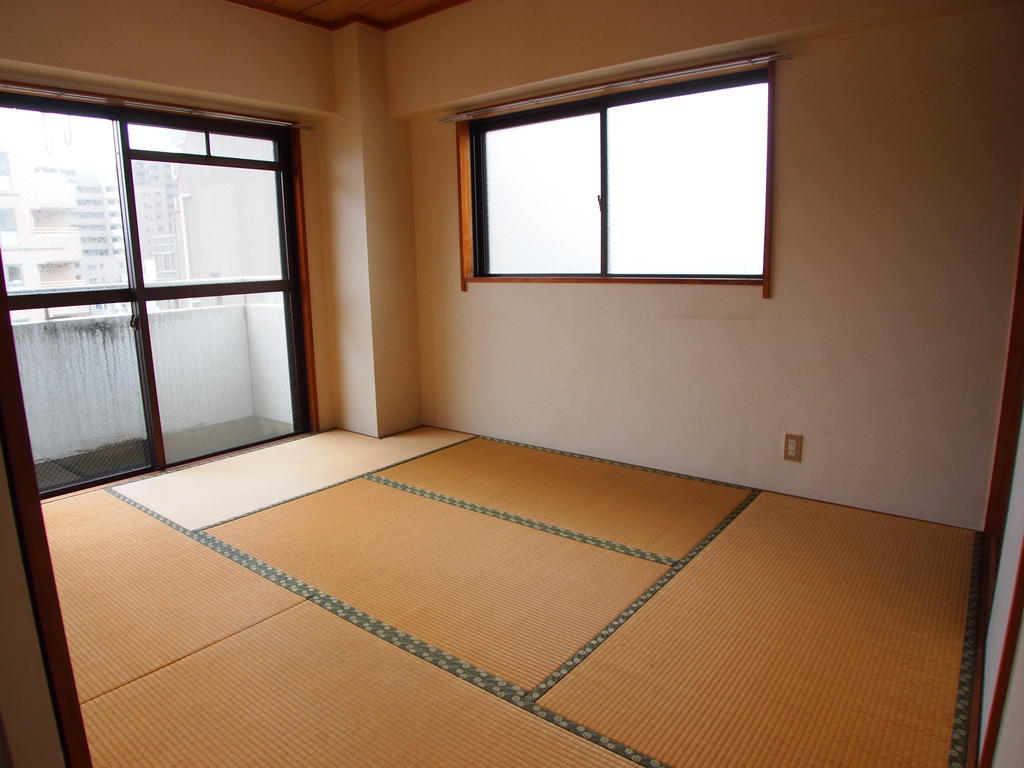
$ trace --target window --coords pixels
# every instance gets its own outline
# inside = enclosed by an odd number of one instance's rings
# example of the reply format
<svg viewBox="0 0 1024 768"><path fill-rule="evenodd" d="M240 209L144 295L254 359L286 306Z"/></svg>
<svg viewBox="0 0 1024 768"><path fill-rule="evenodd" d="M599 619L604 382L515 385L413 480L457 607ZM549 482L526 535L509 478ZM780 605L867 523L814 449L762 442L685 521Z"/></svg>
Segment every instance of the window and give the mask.
<svg viewBox="0 0 1024 768"><path fill-rule="evenodd" d="M0 247L13 247L18 245L17 218L15 209L11 208L0 208Z"/></svg>
<svg viewBox="0 0 1024 768"><path fill-rule="evenodd" d="M8 264L6 267L6 281L8 286L19 286L23 285L24 279L23 270L21 264Z"/></svg>
<svg viewBox="0 0 1024 768"><path fill-rule="evenodd" d="M9 157L7 152L0 152L0 192L12 192L12 183L11 179Z"/></svg>
<svg viewBox="0 0 1024 768"><path fill-rule="evenodd" d="M471 121L463 134L468 145L472 191L472 263L463 267L467 278L595 281L672 281L759 284L766 283L770 131L768 69L758 69Z"/></svg>
<svg viewBox="0 0 1024 768"><path fill-rule="evenodd" d="M287 125L217 120L90 103L76 104L30 96L0 95L0 142L18 176L19 196L0 207L0 227L6 239L22 223L22 248L2 252L17 359L0 361L19 369L39 488L46 494L174 464L310 429L302 305L291 130Z"/></svg>
<svg viewBox="0 0 1024 768"><path fill-rule="evenodd" d="M40 208L31 210L34 229L38 231L56 230L61 231L67 230L71 228L71 218L69 209L61 208ZM81 216L97 216L103 214L88 214L82 213Z"/></svg>

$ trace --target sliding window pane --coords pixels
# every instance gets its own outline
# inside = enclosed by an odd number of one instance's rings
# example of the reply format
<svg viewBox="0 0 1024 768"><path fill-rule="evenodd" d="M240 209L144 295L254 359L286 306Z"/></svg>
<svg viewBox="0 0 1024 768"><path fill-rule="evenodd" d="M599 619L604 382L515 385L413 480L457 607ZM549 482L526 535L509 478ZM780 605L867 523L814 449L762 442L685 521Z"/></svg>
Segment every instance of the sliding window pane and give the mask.
<svg viewBox="0 0 1024 768"><path fill-rule="evenodd" d="M215 156L263 161L272 161L276 159L275 144L274 140L211 133L209 137L210 141L210 153Z"/></svg>
<svg viewBox="0 0 1024 768"><path fill-rule="evenodd" d="M600 271L600 118L596 113L580 116L490 131L486 135L487 254L489 274L565 274L596 273Z"/></svg>
<svg viewBox="0 0 1024 768"><path fill-rule="evenodd" d="M279 221L277 173L273 171L133 160L132 167L139 234L146 284L179 284L280 279L282 275L282 254Z"/></svg>
<svg viewBox="0 0 1024 768"><path fill-rule="evenodd" d="M4 107L0 109L0 170L0 246L9 293L42 292L127 286L127 265L115 145L115 123L109 120Z"/></svg>
<svg viewBox="0 0 1024 768"><path fill-rule="evenodd" d="M129 124L127 129L130 149L149 151L205 155L207 151L206 142L206 133L199 131L191 131L151 125Z"/></svg>
<svg viewBox="0 0 1024 768"><path fill-rule="evenodd" d="M292 360L292 342L283 293L260 294L147 302L162 427L167 463L174 463L296 432Z"/></svg>
<svg viewBox="0 0 1024 768"><path fill-rule="evenodd" d="M614 107L608 109L609 272L613 274L761 275L763 268L767 138L767 84L760 83Z"/></svg>
<svg viewBox="0 0 1024 768"><path fill-rule="evenodd" d="M130 326L130 310L127 304L115 304L23 310L11 313L18 366L40 491L46 492L147 467L150 463L134 334Z"/></svg>

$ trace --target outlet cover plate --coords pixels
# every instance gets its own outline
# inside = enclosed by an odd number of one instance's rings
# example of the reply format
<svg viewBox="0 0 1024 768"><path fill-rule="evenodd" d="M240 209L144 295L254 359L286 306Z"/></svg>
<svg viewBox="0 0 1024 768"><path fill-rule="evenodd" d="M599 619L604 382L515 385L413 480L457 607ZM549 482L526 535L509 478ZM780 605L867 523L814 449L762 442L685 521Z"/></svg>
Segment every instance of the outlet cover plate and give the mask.
<svg viewBox="0 0 1024 768"><path fill-rule="evenodd" d="M803 436L794 434L786 433L784 443L784 459L789 461L802 462L802 454Z"/></svg>

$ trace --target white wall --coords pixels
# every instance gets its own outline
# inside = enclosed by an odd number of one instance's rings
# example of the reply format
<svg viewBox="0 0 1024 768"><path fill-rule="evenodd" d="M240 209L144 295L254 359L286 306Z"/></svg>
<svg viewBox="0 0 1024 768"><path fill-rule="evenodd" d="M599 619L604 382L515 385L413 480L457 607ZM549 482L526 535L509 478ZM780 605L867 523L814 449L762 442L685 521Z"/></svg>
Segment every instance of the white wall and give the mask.
<svg viewBox="0 0 1024 768"><path fill-rule="evenodd" d="M983 675L981 734L985 733L989 725L994 689L1004 650L1014 588L1024 546L1024 432L1018 438L1017 453L1008 507L1006 527L1002 544L994 596L989 619ZM1019 640L1008 697L1002 717L1002 727L995 768L1016 768L1024 763L1024 730L1019 727L1024 721L1024 656L1019 645L1024 639L1023 633Z"/></svg>
<svg viewBox="0 0 1024 768"><path fill-rule="evenodd" d="M428 113L413 120L413 162L423 408L426 423L567 449L966 527L981 528L992 461L1022 198L1024 55L1024 7L1017 5L792 43L793 60L779 64L777 86L773 298L763 301L758 287L666 285L474 284L460 293L453 128ZM427 93L473 101L467 87L492 92L537 76L540 56L546 73L560 72L584 57L569 21L552 11L553 24L494 40L496 21L515 14L511 4L482 0L436 16L388 40L395 109L414 104L401 95ZM495 44L500 65L463 72L462 52L429 58L451 36L460 8L474 20L492 9L480 37ZM662 18L638 14L618 30L626 40L653 34ZM781 459L784 432L805 434L803 464ZM414 73L409 50L423 57Z"/></svg>
<svg viewBox="0 0 1024 768"><path fill-rule="evenodd" d="M994 768L1020 768L1024 763L1024 730L1021 726L1024 721L1024 632L1018 638L1015 660L1012 671L1002 718L1002 724L992 766Z"/></svg>

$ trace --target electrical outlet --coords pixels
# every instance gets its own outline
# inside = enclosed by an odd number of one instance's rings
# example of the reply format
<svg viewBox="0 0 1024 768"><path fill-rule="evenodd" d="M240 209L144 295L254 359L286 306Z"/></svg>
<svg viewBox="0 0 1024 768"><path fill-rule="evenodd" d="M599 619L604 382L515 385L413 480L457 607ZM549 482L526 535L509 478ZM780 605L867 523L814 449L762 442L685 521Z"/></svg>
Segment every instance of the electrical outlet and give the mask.
<svg viewBox="0 0 1024 768"><path fill-rule="evenodd" d="M802 452L803 436L786 433L784 443L784 459L789 461L802 462Z"/></svg>

